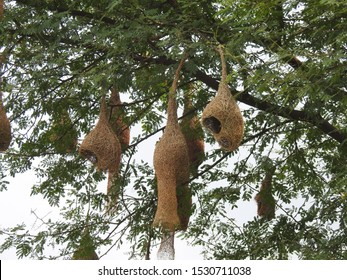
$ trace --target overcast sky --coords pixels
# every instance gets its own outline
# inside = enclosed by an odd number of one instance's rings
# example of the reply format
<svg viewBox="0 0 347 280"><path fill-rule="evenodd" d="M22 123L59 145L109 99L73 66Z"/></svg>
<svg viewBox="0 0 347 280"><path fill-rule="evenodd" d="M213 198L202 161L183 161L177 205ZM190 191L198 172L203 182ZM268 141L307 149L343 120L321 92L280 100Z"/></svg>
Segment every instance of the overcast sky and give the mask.
<svg viewBox="0 0 347 280"><path fill-rule="evenodd" d="M16 175L16 177L9 179L10 183L8 190L0 193L0 212L1 214L0 227L12 227L23 222L27 225L29 229L35 230L39 230L40 223L32 212L33 211L41 218L56 220L60 219L59 214L59 209L50 207L47 201L40 196L30 196L31 189L32 185L36 183L36 178L34 172L30 171L23 174ZM180 260L192 260L203 259L203 256L200 254L201 248L190 246L189 241L183 240L176 237L175 242L175 259ZM239 207L230 211L231 217L236 219L237 224L242 227L242 224L253 219L256 214L256 204L254 200L238 203ZM161 132L141 143L138 150L143 152L139 152L135 157L137 160L141 159L153 166L152 160L155 144L162 134ZM129 250L129 244L124 243L119 251L114 249L102 258L105 259L128 259L128 255L126 254ZM14 249L0 254L0 259L17 259ZM234 161L244 157L241 146L238 154L232 158L228 160L231 169ZM140 132L140 128L135 126L131 130L131 137L137 136ZM208 152L220 147L216 144L212 146L206 144L206 151ZM151 259L156 259L156 254L159 247L153 247L151 253ZM100 183L99 190L106 191L106 181ZM107 248L101 248L99 254L103 254ZM57 255L53 252L47 251L47 255ZM0 235L0 242L5 239ZM220 186L220 181L217 185Z"/></svg>

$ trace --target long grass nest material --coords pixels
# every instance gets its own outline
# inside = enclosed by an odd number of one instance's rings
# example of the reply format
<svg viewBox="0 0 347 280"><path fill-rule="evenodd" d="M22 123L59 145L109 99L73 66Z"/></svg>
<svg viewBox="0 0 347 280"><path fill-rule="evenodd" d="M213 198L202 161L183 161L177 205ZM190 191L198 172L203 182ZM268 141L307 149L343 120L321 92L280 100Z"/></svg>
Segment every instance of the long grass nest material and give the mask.
<svg viewBox="0 0 347 280"><path fill-rule="evenodd" d="M226 81L227 73L226 64L222 47L219 47L218 50L220 54L222 67L222 76L216 96L211 101L205 108L202 115L202 123L205 128L210 131L223 150L229 151L235 151L239 146L243 137L244 129L244 123L242 115L234 97L232 95Z"/></svg>
<svg viewBox="0 0 347 280"><path fill-rule="evenodd" d="M255 199L257 203L257 214L261 217L270 220L274 218L275 216L275 207L276 203L272 193L272 180L275 169L274 167L267 171L267 172L264 179L261 184L260 190L255 197Z"/></svg>
<svg viewBox="0 0 347 280"><path fill-rule="evenodd" d="M195 109L192 104L192 99L194 90L194 86L192 83L189 88L185 93L184 100L184 105L183 118L180 124L181 129L186 141L188 149L189 160L190 164L190 170L193 175L197 174L198 168L203 161L205 156L204 151L204 137L203 130Z"/></svg>
<svg viewBox="0 0 347 280"><path fill-rule="evenodd" d="M129 146L130 140L130 129L126 123L124 123L123 118L124 113L121 106L122 104L119 93L116 87L112 87L111 90L111 94L109 104L111 106L110 113L110 124L113 130L116 134L120 142L123 151L125 149Z"/></svg>
<svg viewBox="0 0 347 280"><path fill-rule="evenodd" d="M4 152L5 151L9 148L11 141L12 138L11 133L11 127L9 119L7 117L4 105L3 106L2 93L0 89L0 152ZM0 81L0 86L1 84L1 79Z"/></svg>
<svg viewBox="0 0 347 280"><path fill-rule="evenodd" d="M103 97L101 101L101 107L100 112L99 119L94 129L86 136L81 145L79 149L79 153L84 157L91 161L96 167L100 171L107 171L114 173L118 171L120 163L121 157L121 147L119 141L117 137L110 126L107 117L107 110L106 106L105 97Z"/></svg>
<svg viewBox="0 0 347 280"><path fill-rule="evenodd" d="M175 74L174 80L169 92L167 124L163 135L156 145L154 153L154 167L157 178L158 198L158 203L156 212L153 223L154 226L161 226L162 228L171 232L177 229L185 229L187 226L191 209L191 197L184 200L189 203L178 203L178 199L177 194L181 194L190 195L190 191L187 191L187 183L189 179L189 158L187 146L185 139L178 124L177 113L176 96L177 85L180 73L187 55L184 55L180 62Z"/></svg>

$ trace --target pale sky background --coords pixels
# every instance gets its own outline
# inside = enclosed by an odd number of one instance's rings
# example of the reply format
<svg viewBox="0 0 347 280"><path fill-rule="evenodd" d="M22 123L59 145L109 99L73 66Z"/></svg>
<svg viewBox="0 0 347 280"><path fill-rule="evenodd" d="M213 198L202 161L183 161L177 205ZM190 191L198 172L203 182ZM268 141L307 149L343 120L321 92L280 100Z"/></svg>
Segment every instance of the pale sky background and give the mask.
<svg viewBox="0 0 347 280"><path fill-rule="evenodd" d="M50 207L47 201L43 199L41 195L37 196L30 196L31 188L36 181L34 172L29 171L23 174L19 174L15 177L9 179L10 183L8 190L0 193L0 214L1 212L0 226L4 228L8 227L12 227L23 222L30 228L34 230L39 230L40 222L36 221L36 216L31 212L34 211L41 218L56 220L61 219L59 216L59 209ZM202 260L203 256L200 254L201 248L195 246L191 246L187 240L182 240L176 236L175 241L175 260ZM239 207L230 211L231 217L235 218L238 225L242 227L242 224L253 219L256 214L256 204L254 200L244 202L240 200L238 203ZM152 159L155 145L162 133L158 134L148 139L140 144L139 151L146 151L140 152L134 158L141 159L153 166ZM119 250L114 249L101 259L106 260L119 259L124 260L128 259L129 245L125 242ZM0 255L0 259L17 259L14 248L6 251ZM228 168L232 168L233 162L239 158L243 158L245 155L241 146L237 155L228 160L229 166ZM140 133L140 129L136 126L131 129L131 138ZM158 247L151 247L151 259L156 259ZM205 151L210 151L219 147L216 143L212 146L206 144ZM105 191L107 182L100 182L99 191ZM108 247L106 247L96 252L100 255L104 253ZM46 255L57 255L48 250ZM0 243L4 240L3 236L0 236ZM217 185L220 186L220 181Z"/></svg>

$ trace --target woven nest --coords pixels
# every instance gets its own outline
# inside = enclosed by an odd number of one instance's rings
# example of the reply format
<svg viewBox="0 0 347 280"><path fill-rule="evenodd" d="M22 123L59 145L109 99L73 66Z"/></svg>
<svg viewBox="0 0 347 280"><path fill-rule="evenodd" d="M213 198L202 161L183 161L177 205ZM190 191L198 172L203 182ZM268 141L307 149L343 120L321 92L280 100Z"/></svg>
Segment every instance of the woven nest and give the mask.
<svg viewBox="0 0 347 280"><path fill-rule="evenodd" d="M257 214L261 217L270 220L274 218L275 216L275 207L276 203L274 198L272 194L272 179L274 171L274 169L267 173L261 185L260 190L255 197L255 199L257 203Z"/></svg>
<svg viewBox="0 0 347 280"><path fill-rule="evenodd" d="M129 146L130 140L130 130L128 126L123 122L123 117L122 117L124 113L121 108L122 102L121 102L119 93L116 87L111 87L111 94L109 104L111 108L109 114L109 122L111 127L119 140L121 147L122 152ZM118 185L116 184L117 180L117 172L109 171L108 177L107 190L107 194L109 197L109 202L107 206L107 212L110 214L115 212L119 195L120 190Z"/></svg>
<svg viewBox="0 0 347 280"><path fill-rule="evenodd" d="M200 165L203 161L205 156L204 151L204 139L203 130L201 124L192 104L191 95L191 90L186 92L185 98L183 115L184 117L180 124L181 129L186 141L188 149L189 160L190 164L190 170L192 174L196 174Z"/></svg>
<svg viewBox="0 0 347 280"><path fill-rule="evenodd" d="M99 258L96 252L95 253L95 248L94 243L88 229L86 229L82 234L82 235L79 246L78 247L74 253L72 257L72 260L99 260Z"/></svg>
<svg viewBox="0 0 347 280"><path fill-rule="evenodd" d="M187 190L188 186L186 185L189 179L189 157L186 142L178 124L177 115L177 110L175 97L180 70L182 68L185 58L181 61L176 71L175 78L169 94L168 109L168 118L166 127L163 135L156 145L153 160L155 172L157 177L158 199L157 209L153 223L154 226L160 226L167 230L172 231L176 229L184 229L188 223L188 212L190 215L191 203L191 198L180 200L181 196L189 194ZM183 203L189 200L189 204Z"/></svg>
<svg viewBox="0 0 347 280"><path fill-rule="evenodd" d="M119 168L121 157L121 147L119 141L117 137L110 126L107 117L107 111L105 99L103 96L101 103L101 107L100 112L99 119L94 129L86 136L81 145L79 149L79 153L84 157L85 157L89 160L95 165L98 170L104 171L108 170L111 172L117 172Z"/></svg>
<svg viewBox="0 0 347 280"><path fill-rule="evenodd" d="M202 123L205 128L210 131L223 150L229 151L235 151L239 146L243 137L244 129L244 124L241 112L234 98L231 93L226 81L226 64L224 58L223 52L220 48L220 52L222 64L222 78L220 82L217 94L205 108L202 114Z"/></svg>
<svg viewBox="0 0 347 280"><path fill-rule="evenodd" d="M183 209L179 211L178 204L177 190L186 188L186 186L182 186L182 183L189 181L189 159L186 142L182 133L177 124L176 127L167 127L161 139L156 145L154 153L154 168L157 176L158 198L158 205L153 224L155 226L161 226L166 229L173 230L176 228L180 228L181 220L178 213L184 213ZM182 204L180 208L184 208Z"/></svg>
<svg viewBox="0 0 347 280"><path fill-rule="evenodd" d="M49 133L49 139L55 149L58 153L70 153L75 151L77 146L77 140L78 134L73 124L67 111L65 109L61 115L58 121L53 122L51 130Z"/></svg>
<svg viewBox="0 0 347 280"><path fill-rule="evenodd" d="M2 152L6 151L9 147L11 142L12 137L11 134L11 127L9 119L7 117L5 109L3 105L2 97L2 93L0 90L0 151Z"/></svg>
<svg viewBox="0 0 347 280"><path fill-rule="evenodd" d="M111 92L110 101L109 103L111 107L110 116L110 124L113 130L116 134L120 142L123 151L125 149L129 146L130 140L130 130L129 128L123 121L122 115L124 114L121 109L120 105L122 105L119 94L118 90L114 87L112 87Z"/></svg>

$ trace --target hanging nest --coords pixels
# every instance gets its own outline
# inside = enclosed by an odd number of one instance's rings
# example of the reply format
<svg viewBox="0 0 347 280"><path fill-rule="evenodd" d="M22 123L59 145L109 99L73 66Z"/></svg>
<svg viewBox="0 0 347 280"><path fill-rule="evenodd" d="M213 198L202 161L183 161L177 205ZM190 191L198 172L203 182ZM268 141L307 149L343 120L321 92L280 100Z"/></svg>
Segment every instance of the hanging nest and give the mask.
<svg viewBox="0 0 347 280"><path fill-rule="evenodd" d="M117 137L110 126L107 117L107 110L106 106L105 97L103 97L101 103L101 107L100 112L99 119L94 129L86 136L81 145L79 149L79 153L84 157L91 161L95 165L98 170L103 171L117 172L119 168L121 157L121 147L119 141Z"/></svg>
<svg viewBox="0 0 347 280"><path fill-rule="evenodd" d="M185 92L184 101L184 105L183 118L180 124L181 129L187 144L188 150L189 160L190 166L190 170L193 175L197 175L198 168L203 161L205 156L204 151L204 139L203 130L201 124L193 106L192 105L192 96L194 88L192 84L189 90Z"/></svg>
<svg viewBox="0 0 347 280"><path fill-rule="evenodd" d="M62 112L58 121L53 121L52 127L49 133L49 139L52 144L54 148L57 152L62 154L67 153L71 153L75 151L77 146L77 140L78 134L72 122L68 112L65 108Z"/></svg>
<svg viewBox="0 0 347 280"><path fill-rule="evenodd" d="M124 150L129 146L130 140L130 130L128 126L123 122L123 120L122 116L124 113L121 108L122 103L120 99L120 96L118 91L115 87L111 87L111 94L109 103L111 107L110 112L110 124L113 130L117 136L120 142L122 149L123 150Z"/></svg>
<svg viewBox="0 0 347 280"><path fill-rule="evenodd" d="M272 179L275 169L275 168L270 169L272 170L268 170L266 174L264 179L261 184L260 190L255 197L255 199L257 203L257 214L261 217L266 219L269 220L273 219L275 216L275 205L276 203L274 198L272 194Z"/></svg>
<svg viewBox="0 0 347 280"><path fill-rule="evenodd" d="M188 186L182 185L189 181L189 159L187 147L184 137L177 124L177 128L167 126L163 135L160 140L156 145L154 153L154 168L157 176L158 198L158 205L153 224L155 226L161 226L164 228L172 231L176 228L180 228L181 220L187 220L187 217L180 216L177 214L190 213L190 208L184 211L183 209L179 210L178 207L183 208L188 206L182 204L178 205L178 200L180 196L187 192L182 191Z"/></svg>
<svg viewBox="0 0 347 280"><path fill-rule="evenodd" d="M11 127L9 119L7 117L6 113L5 108L3 105L2 97L2 93L0 89L0 152L4 152L5 151L9 148L11 141L12 138L11 133ZM0 79L0 86L1 84L1 77Z"/></svg>
<svg viewBox="0 0 347 280"><path fill-rule="evenodd" d="M79 246L78 247L74 253L72 257L72 260L99 260L99 258L96 252L95 253L95 248L94 243L88 229L85 229L82 235Z"/></svg>
<svg viewBox="0 0 347 280"><path fill-rule="evenodd" d="M167 124L163 135L156 145L153 159L155 172L157 177L158 199L158 203L156 212L153 223L154 226L159 226L171 232L177 229L182 229L186 228L188 218L188 212L190 216L191 203L191 198L183 200L190 202L189 204L178 203L179 196L185 194L187 195L191 193L186 190L189 177L189 156L185 139L178 124L176 100L175 96L180 72L186 58L186 54L182 59L176 71L173 83L169 93Z"/></svg>
<svg viewBox="0 0 347 280"><path fill-rule="evenodd" d="M111 89L111 94L109 104L111 108L109 114L109 122L111 127L119 140L121 147L121 151L123 151L129 146L130 140L130 130L128 126L124 123L122 117L124 113L121 108L122 102L121 103L119 92L114 85ZM108 176L107 190L107 194L109 197L109 202L107 208L107 212L110 214L115 212L116 208L120 190L116 182L117 180L118 172L109 171Z"/></svg>
<svg viewBox="0 0 347 280"><path fill-rule="evenodd" d="M239 146L243 137L244 129L244 124L241 112L234 98L231 93L226 81L227 74L226 68L226 64L222 47L219 47L218 50L220 54L222 66L222 76L216 96L211 101L205 108L202 114L202 123L205 128L210 131L215 139L223 149L230 152L236 150Z"/></svg>

